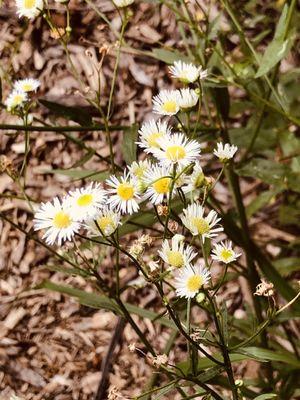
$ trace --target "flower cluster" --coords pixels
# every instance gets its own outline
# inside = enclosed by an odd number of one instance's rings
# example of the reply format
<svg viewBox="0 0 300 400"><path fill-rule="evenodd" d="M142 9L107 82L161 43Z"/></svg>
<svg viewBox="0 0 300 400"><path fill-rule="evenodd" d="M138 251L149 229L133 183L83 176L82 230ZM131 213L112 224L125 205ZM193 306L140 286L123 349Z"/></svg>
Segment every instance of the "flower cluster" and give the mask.
<svg viewBox="0 0 300 400"><path fill-rule="evenodd" d="M5 105L6 105L8 111L11 111L17 108L22 108L27 101L30 100L28 96L29 92L36 92L36 91L40 85L40 81L32 78L27 78L25 79L19 80L14 83L13 88L11 92L5 101Z"/></svg>
<svg viewBox="0 0 300 400"><path fill-rule="evenodd" d="M214 239L223 231L218 214L213 209L208 212L199 200L202 191L210 185L210 181L205 176L200 163L201 144L192 137L191 133L182 126L182 131L174 132L168 121L152 119L141 126L137 143L147 158L134 162L126 168L122 175L111 175L106 181L104 186L94 183L70 192L61 200L57 197L51 202L42 204L35 216L34 225L36 230L45 229L44 237L49 245L57 242L60 246L64 240L70 240L82 229L86 229L89 237L101 235L107 237L113 234L121 223L122 216L138 212L142 203L156 209L157 215L162 215L165 220L165 235L174 231L175 235L169 239L165 238L159 251L160 263L166 265L166 276L173 276L175 289L178 296L189 298L196 296L202 287L210 281L210 266L198 260L199 254L194 248L185 242L185 237L176 233L179 227L178 221L169 221L169 213L172 200L177 198L183 201L184 207L179 218L183 231L187 230L203 246L206 240ZM163 90L153 98L153 111L163 116L170 116L179 113L188 115L200 98L193 87L179 90ZM206 78L207 74L202 68L176 61L170 69L171 75L187 84ZM227 264L236 260L241 255L235 253L230 242L222 242L214 245L211 259ZM234 156L237 148L228 144L218 143L214 153L222 162L226 162ZM139 258L143 253L144 245L137 240L128 252L133 256ZM153 261L156 273L158 261ZM149 269L149 274L153 276L153 271ZM165 210L162 214L160 208Z"/></svg>

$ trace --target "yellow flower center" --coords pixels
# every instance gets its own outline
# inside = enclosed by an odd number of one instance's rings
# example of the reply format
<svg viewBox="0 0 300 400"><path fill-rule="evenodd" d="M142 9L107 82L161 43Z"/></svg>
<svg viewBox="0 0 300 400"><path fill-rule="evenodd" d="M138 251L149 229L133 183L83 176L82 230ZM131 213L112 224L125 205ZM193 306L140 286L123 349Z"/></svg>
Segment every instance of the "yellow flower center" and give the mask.
<svg viewBox="0 0 300 400"><path fill-rule="evenodd" d="M113 219L109 216L104 216L97 219L97 223L100 229L103 233L106 233L107 228L112 229L114 228L114 223Z"/></svg>
<svg viewBox="0 0 300 400"><path fill-rule="evenodd" d="M168 113L176 113L177 109L177 105L176 101L172 100L167 100L169 101L165 101L162 106L163 111L164 111Z"/></svg>
<svg viewBox="0 0 300 400"><path fill-rule="evenodd" d="M142 167L138 166L137 167L133 169L133 173L137 178L141 179L143 177L146 170L146 167Z"/></svg>
<svg viewBox="0 0 300 400"><path fill-rule="evenodd" d="M162 178L153 183L153 187L156 192L160 194L165 194L169 192L169 188L171 183L171 179L169 178Z"/></svg>
<svg viewBox="0 0 300 400"><path fill-rule="evenodd" d="M210 227L208 223L205 219L197 217L193 217L191 222L196 228L199 234L203 235L204 234L210 231Z"/></svg>
<svg viewBox="0 0 300 400"><path fill-rule="evenodd" d="M60 212L57 212L53 219L53 226L58 229L63 229L68 227L71 225L72 221L68 214L62 211L58 211Z"/></svg>
<svg viewBox="0 0 300 400"><path fill-rule="evenodd" d="M92 202L93 201L93 197L92 194L82 194L77 200L77 205L81 207L89 206Z"/></svg>
<svg viewBox="0 0 300 400"><path fill-rule="evenodd" d="M183 146L175 145L171 145L173 146L169 146L166 151L166 156L169 160L173 161L177 161L184 158L186 156L186 152Z"/></svg>
<svg viewBox="0 0 300 400"><path fill-rule="evenodd" d="M229 249L223 249L220 253L220 258L224 260L226 263L233 255L233 251Z"/></svg>
<svg viewBox="0 0 300 400"><path fill-rule="evenodd" d="M203 284L203 278L199 275L195 275L188 278L186 285L188 291L192 292L196 292L200 289Z"/></svg>
<svg viewBox="0 0 300 400"><path fill-rule="evenodd" d="M35 5L35 0L24 0L24 8L29 9L33 8Z"/></svg>
<svg viewBox="0 0 300 400"><path fill-rule="evenodd" d="M132 185L128 183L120 183L117 189L117 193L121 199L126 201L132 199L134 196L134 189Z"/></svg>
<svg viewBox="0 0 300 400"><path fill-rule="evenodd" d="M23 98L22 96L17 94L16 96L15 94L13 101L13 105L16 106L22 103L23 99Z"/></svg>
<svg viewBox="0 0 300 400"><path fill-rule="evenodd" d="M184 259L182 255L179 251L169 251L168 256L167 254L168 262L171 266L172 266L176 268L182 267L184 264Z"/></svg>
<svg viewBox="0 0 300 400"><path fill-rule="evenodd" d="M148 136L147 141L149 147L157 147L155 148L159 147L158 142L157 142L159 138L160 138L164 135L162 133L156 132L157 133L153 133Z"/></svg>
<svg viewBox="0 0 300 400"><path fill-rule="evenodd" d="M31 84L29 83L24 83L22 87L25 92L31 91L33 88Z"/></svg>

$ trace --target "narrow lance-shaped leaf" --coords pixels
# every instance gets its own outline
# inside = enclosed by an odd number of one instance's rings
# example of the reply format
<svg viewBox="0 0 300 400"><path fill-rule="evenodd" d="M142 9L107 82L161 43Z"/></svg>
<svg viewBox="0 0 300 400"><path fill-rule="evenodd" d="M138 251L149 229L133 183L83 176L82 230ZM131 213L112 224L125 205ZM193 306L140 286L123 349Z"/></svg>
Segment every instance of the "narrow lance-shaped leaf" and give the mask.
<svg viewBox="0 0 300 400"><path fill-rule="evenodd" d="M274 38L267 48L261 60L260 65L256 74L254 78L258 78L268 73L278 62L284 58L289 50L292 43L291 37L285 39L286 27L288 20L288 7L289 6L285 5L276 29L275 33Z"/></svg>
<svg viewBox="0 0 300 400"><path fill-rule="evenodd" d="M68 295L77 298L80 303L86 306L98 309L103 309L107 310L112 311L119 315L123 315L122 311L116 302L108 297L104 295L99 295L95 293L90 293L79 289L64 285L59 285L53 282L45 281L36 287L39 288L44 288ZM134 305L128 303L124 303L125 306L130 313L137 315L143 318L146 318L152 321L156 321L156 322L169 328L175 329L173 322L166 318L162 317L154 311L144 309Z"/></svg>

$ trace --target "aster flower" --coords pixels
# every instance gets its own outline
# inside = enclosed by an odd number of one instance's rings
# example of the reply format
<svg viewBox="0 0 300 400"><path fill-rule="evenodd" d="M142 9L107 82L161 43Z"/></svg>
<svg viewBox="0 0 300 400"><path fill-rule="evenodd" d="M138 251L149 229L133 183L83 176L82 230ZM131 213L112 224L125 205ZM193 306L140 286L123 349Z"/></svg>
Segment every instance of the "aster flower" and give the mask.
<svg viewBox="0 0 300 400"><path fill-rule="evenodd" d="M209 282L210 278L210 272L206 268L201 265L193 265L195 266L188 265L181 269L176 272L175 283L174 285L176 289L176 294L180 297L184 297L188 299L195 297L201 288L202 287Z"/></svg>
<svg viewBox="0 0 300 400"><path fill-rule="evenodd" d="M78 188L73 191L69 192L65 200L66 205L69 209L70 214L74 220L78 221L82 221L94 218L97 214L99 210L103 205L106 199L106 192L99 183L91 182L89 185L83 188Z"/></svg>
<svg viewBox="0 0 300 400"><path fill-rule="evenodd" d="M199 97L195 90L193 89L185 88L187 89L181 89L180 92L179 105L182 110L189 110L194 107L197 103L199 99Z"/></svg>
<svg viewBox="0 0 300 400"><path fill-rule="evenodd" d="M238 149L238 147L234 145L230 145L229 143L224 144L220 142L218 143L217 144L217 149L214 149L214 154L221 160L219 161L225 162L230 159L234 157L235 154Z"/></svg>
<svg viewBox="0 0 300 400"><path fill-rule="evenodd" d="M180 268L189 265L192 260L197 256L192 247L188 245L185 246L184 241L184 236L180 235L174 235L171 241L171 247L168 240L164 240L162 244L162 249L158 251L158 253L165 263L170 265L172 269L176 268Z"/></svg>
<svg viewBox="0 0 300 400"><path fill-rule="evenodd" d="M170 172L169 168L168 168L155 165L145 173L144 182L146 189L144 196L145 199L149 199L152 204L157 205L162 203L163 201L168 199L172 182L172 178L170 176ZM174 194L174 187L173 192Z"/></svg>
<svg viewBox="0 0 300 400"><path fill-rule="evenodd" d="M80 226L79 222L73 220L70 214L69 210L66 206L65 203L60 201L58 197L54 197L53 202L42 203L40 209L35 213L34 220L34 229L37 230L45 229L46 231L44 234L43 239L46 239L46 244L53 245L56 241L58 245L61 245L63 241L67 240L71 240L75 233L79 232Z"/></svg>
<svg viewBox="0 0 300 400"><path fill-rule="evenodd" d="M28 99L27 93L23 92L24 91L13 90L9 95L5 101L6 102L4 102L6 106L8 111L10 111L18 107L23 107L24 104Z"/></svg>
<svg viewBox="0 0 300 400"><path fill-rule="evenodd" d="M189 140L183 133L175 133L168 137L164 137L158 140L160 147L159 149L154 149L153 154L159 161L161 165L168 167L177 164L179 168L184 167L190 164L195 161L199 157L200 153L200 145L197 141L193 140Z"/></svg>
<svg viewBox="0 0 300 400"><path fill-rule="evenodd" d="M200 164L199 161L196 161L193 170L192 174L186 177L186 181L188 184L182 187L182 189L185 194L198 189L201 188L205 180L205 176L202 169Z"/></svg>
<svg viewBox="0 0 300 400"><path fill-rule="evenodd" d="M215 244L211 255L212 259L223 263L228 264L234 261L239 257L240 257L242 253L236 254L232 248L232 242L230 241L225 241L227 242L222 242L218 244Z"/></svg>
<svg viewBox="0 0 300 400"><path fill-rule="evenodd" d="M152 149L159 148L158 139L171 135L171 129L166 122L160 120L156 121L152 119L152 120L144 123L139 131L139 142L136 143L142 148L143 148L146 153L152 152Z"/></svg>
<svg viewBox="0 0 300 400"><path fill-rule="evenodd" d="M124 175L119 178L113 175L108 179L106 181L107 185L112 188L107 191L110 195L107 201L108 204L110 204L111 208L116 210L124 214L128 213L131 214L138 211L139 207L137 200L139 199L139 193L137 180L131 177L129 173L124 172Z"/></svg>
<svg viewBox="0 0 300 400"><path fill-rule="evenodd" d="M122 8L130 5L134 3L134 0L113 0L113 2L118 8Z"/></svg>
<svg viewBox="0 0 300 400"><path fill-rule="evenodd" d="M203 242L205 241L205 238L211 238L217 236L219 232L223 231L223 227L219 226L218 223L221 219L219 218L217 213L212 209L206 217L204 215L205 209L198 203L200 202L196 202L191 204L185 209L183 211L183 215L181 218L182 222L186 227L194 236L201 235Z"/></svg>
<svg viewBox="0 0 300 400"><path fill-rule="evenodd" d="M208 74L207 70L203 70L201 66L199 67L198 67L191 63L186 63L179 60L180 61L175 61L173 65L169 67L169 71L170 71L172 77L175 78L179 79L181 82L186 83L191 83L195 82L198 78L202 80L206 78Z"/></svg>
<svg viewBox="0 0 300 400"><path fill-rule="evenodd" d="M25 79L19 80L14 83L14 89L21 92L29 92L34 91L35 93L37 89L40 85L40 81L36 79L31 78L27 78Z"/></svg>
<svg viewBox="0 0 300 400"><path fill-rule="evenodd" d="M43 0L16 0L17 14L20 17L27 17L28 19L32 19L38 16L41 10L43 10Z"/></svg>
<svg viewBox="0 0 300 400"><path fill-rule="evenodd" d="M139 180L143 180L146 173L151 167L152 165L150 161L146 159L146 160L135 162L132 163L128 168L130 175L135 179Z"/></svg>
<svg viewBox="0 0 300 400"><path fill-rule="evenodd" d="M156 113L164 115L176 115L179 110L180 92L177 90L161 90L158 95L154 96L153 101L153 111Z"/></svg>
<svg viewBox="0 0 300 400"><path fill-rule="evenodd" d="M121 217L120 213L114 211L106 206L100 210L97 215L94 219L88 221L86 226L88 233L92 236L98 236L100 235L109 236L113 234L121 223Z"/></svg>

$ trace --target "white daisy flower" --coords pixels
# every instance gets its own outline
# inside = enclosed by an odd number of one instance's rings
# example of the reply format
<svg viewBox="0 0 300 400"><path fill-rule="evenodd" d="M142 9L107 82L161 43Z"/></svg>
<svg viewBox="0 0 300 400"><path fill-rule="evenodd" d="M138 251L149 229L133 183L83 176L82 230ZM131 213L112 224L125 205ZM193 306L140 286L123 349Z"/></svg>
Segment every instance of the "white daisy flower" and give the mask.
<svg viewBox="0 0 300 400"><path fill-rule="evenodd" d="M186 177L186 182L188 182L188 184L184 186L183 187L182 189L184 193L188 193L198 189L202 186L205 180L205 176L202 169L200 164L199 161L196 161L193 170L192 174Z"/></svg>
<svg viewBox="0 0 300 400"><path fill-rule="evenodd" d="M218 143L217 144L217 149L214 149L213 153L221 160L219 161L225 162L230 159L234 157L235 154L238 149L238 147L234 145L230 145L229 143L224 144L220 142Z"/></svg>
<svg viewBox="0 0 300 400"><path fill-rule="evenodd" d="M235 252L232 248L232 242L230 241L225 241L227 242L222 242L218 244L214 244L214 247L211 256L214 260L225 263L226 264L230 263L234 261L239 257L241 256L241 253L235 253Z"/></svg>
<svg viewBox="0 0 300 400"><path fill-rule="evenodd" d="M153 155L160 161L161 165L168 167L172 166L173 164L177 164L179 168L184 167L190 164L195 161L199 157L200 153L200 145L197 141L193 140L189 140L183 133L175 133L168 137L164 137L158 140L160 147L159 149L153 149Z"/></svg>
<svg viewBox="0 0 300 400"><path fill-rule="evenodd" d="M121 8L125 7L134 3L134 0L113 0L113 2L117 7Z"/></svg>
<svg viewBox="0 0 300 400"><path fill-rule="evenodd" d="M31 78L27 78L25 79L19 80L14 83L14 89L18 91L25 92L29 92L34 91L35 93L37 89L40 85L40 81L36 79Z"/></svg>
<svg viewBox="0 0 300 400"><path fill-rule="evenodd" d="M159 92L159 94L153 97L153 111L156 113L164 115L176 115L179 110L180 92L177 90L163 90Z"/></svg>
<svg viewBox="0 0 300 400"><path fill-rule="evenodd" d="M8 111L10 111L16 108L17 107L22 107L24 104L28 99L27 93L26 93L22 91L13 90L9 95L5 101L6 102L4 102L6 106Z"/></svg>
<svg viewBox="0 0 300 400"><path fill-rule="evenodd" d="M110 195L111 194L107 201L107 203L111 205L112 208L124 214L127 213L131 214L138 211L139 207L137 200L139 199L139 192L138 187L137 180L131 177L129 173L124 172L124 175L119 178L113 175L105 182L112 188L107 191Z"/></svg>
<svg viewBox="0 0 300 400"><path fill-rule="evenodd" d="M32 19L38 16L41 10L43 10L43 0L16 0L17 14L19 18L24 16L25 17Z"/></svg>
<svg viewBox="0 0 300 400"><path fill-rule="evenodd" d="M80 227L80 223L73 220L70 214L69 210L66 206L65 203L60 201L58 197L54 197L53 202L42 203L39 210L35 213L34 220L34 229L36 230L47 229L43 237L48 245L53 245L56 241L58 245L61 245L63 241L67 240L71 240L75 233L79 231Z"/></svg>
<svg viewBox="0 0 300 400"><path fill-rule="evenodd" d="M152 152L153 148L159 148L158 139L171 135L171 129L166 122L160 120L156 121L152 119L152 120L144 123L139 131L139 142L136 143L142 148L143 148L146 153Z"/></svg>
<svg viewBox="0 0 300 400"><path fill-rule="evenodd" d="M183 243L184 237L181 235L174 235L171 241L171 247L168 240L164 240L162 244L162 250L159 250L158 253L165 263L170 265L172 269L176 268L180 268L189 265L192 260L197 256L192 247L188 245L185 246L184 241Z"/></svg>
<svg viewBox="0 0 300 400"><path fill-rule="evenodd" d="M145 176L144 181L146 187L146 191L144 195L144 199L149 199L152 204L156 205L160 204L165 200L169 199L170 190L172 182L172 178L170 176L170 169L165 167L161 167L156 165L150 169L146 172ZM173 194L175 189L173 188Z"/></svg>
<svg viewBox="0 0 300 400"><path fill-rule="evenodd" d="M176 294L180 297L184 297L188 299L195 297L199 291L203 286L209 282L210 278L210 273L208 269L201 265L193 265L195 266L188 265L181 269L176 272L175 282L174 285L176 289Z"/></svg>
<svg viewBox="0 0 300 400"><path fill-rule="evenodd" d="M223 232L223 227L217 224L221 219L215 211L211 210L208 215L204 217L204 209L198 202L194 202L196 203L191 204L185 209L183 211L183 215L181 219L186 228L195 236L200 234L204 243L205 238L211 238L217 236L219 232Z"/></svg>
<svg viewBox="0 0 300 400"><path fill-rule="evenodd" d="M103 205L106 199L106 192L99 183L92 182L87 186L82 188L78 188L73 191L70 191L65 199L65 203L68 208L69 206L69 211L72 218L77 221L83 221L89 219L93 219L97 215L99 210Z"/></svg>
<svg viewBox="0 0 300 400"><path fill-rule="evenodd" d="M121 223L121 214L110 209L107 206L102 209L98 213L94 220L88 221L86 227L88 229L88 233L92 236L101 236L99 235L109 236L113 234Z"/></svg>
<svg viewBox="0 0 300 400"><path fill-rule="evenodd" d="M186 83L191 83L195 82L198 78L202 79L206 78L208 74L207 70L203 70L201 66L199 67L198 67L191 63L186 63L179 60L174 62L173 66L170 66L169 69L170 72L172 77L175 78L179 79L181 82Z"/></svg>
<svg viewBox="0 0 300 400"><path fill-rule="evenodd" d="M180 92L179 105L182 110L188 110L194 107L197 103L199 99L199 96L194 89L184 88L186 89L181 89Z"/></svg>
<svg viewBox="0 0 300 400"><path fill-rule="evenodd" d="M132 177L138 180L143 180L147 171L151 168L152 165L150 161L146 159L146 160L135 162L134 162L129 166L128 167L129 172Z"/></svg>

